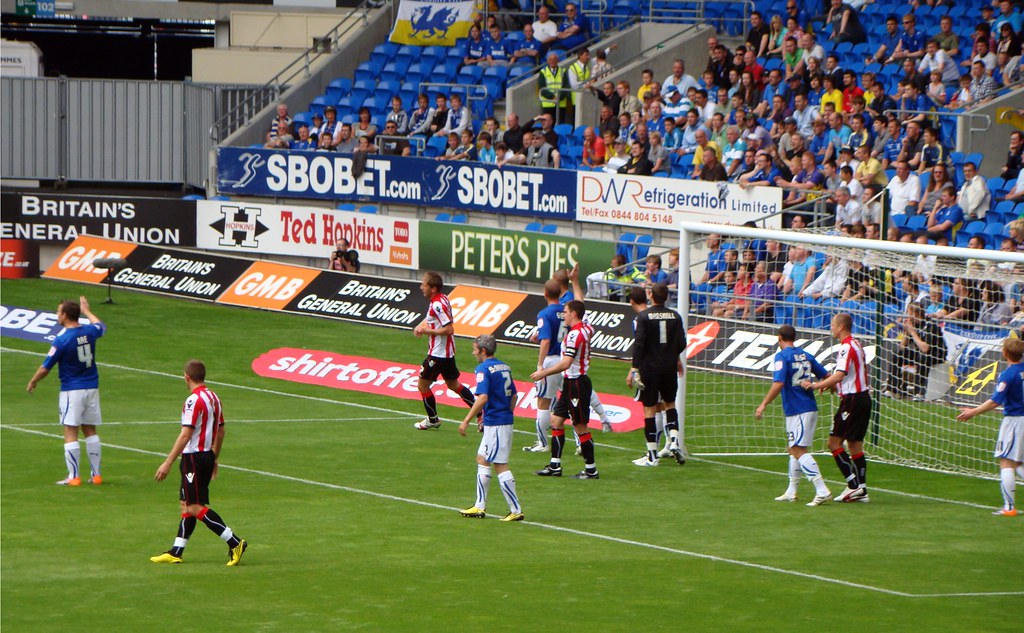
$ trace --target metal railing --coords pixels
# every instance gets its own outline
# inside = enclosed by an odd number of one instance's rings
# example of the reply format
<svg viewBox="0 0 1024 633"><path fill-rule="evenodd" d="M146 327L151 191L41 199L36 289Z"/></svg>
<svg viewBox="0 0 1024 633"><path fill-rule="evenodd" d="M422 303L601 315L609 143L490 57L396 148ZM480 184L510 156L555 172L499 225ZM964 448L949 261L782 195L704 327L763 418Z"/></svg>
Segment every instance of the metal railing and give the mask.
<svg viewBox="0 0 1024 633"><path fill-rule="evenodd" d="M296 78L311 76L311 65L321 58L332 54L341 40L351 32L365 27L368 23L368 14L373 8L368 0L364 0L361 4L347 13L335 26L322 37L315 38L315 43L262 86L255 90L243 100L213 123L209 130L209 136L217 144L228 136L248 123L260 112L279 98ZM362 19L350 20L354 16Z"/></svg>
<svg viewBox="0 0 1024 633"><path fill-rule="evenodd" d="M956 144L957 150L966 153L970 153L972 148L972 137L975 132L987 132L991 127L991 117L987 115L958 111L918 110L900 109L886 109L884 114L895 114L898 118L901 114L918 115L923 115L927 117L940 118L944 117L956 119L956 129L957 135ZM984 127L974 127L975 120L983 121ZM960 125L960 119L967 119L968 127Z"/></svg>

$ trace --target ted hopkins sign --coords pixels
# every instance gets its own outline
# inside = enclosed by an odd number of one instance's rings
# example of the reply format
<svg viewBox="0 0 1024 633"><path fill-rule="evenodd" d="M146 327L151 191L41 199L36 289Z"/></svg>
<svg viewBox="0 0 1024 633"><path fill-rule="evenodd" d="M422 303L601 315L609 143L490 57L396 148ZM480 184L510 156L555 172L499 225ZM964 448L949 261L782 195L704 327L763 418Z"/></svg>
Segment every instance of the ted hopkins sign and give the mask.
<svg viewBox="0 0 1024 633"><path fill-rule="evenodd" d="M159 244L185 246L196 246L195 202L175 199L49 194L6 193L0 194L0 237L7 239L21 239L35 242L56 243L70 242L80 235L85 234L143 244Z"/></svg>
<svg viewBox="0 0 1024 633"><path fill-rule="evenodd" d="M358 176L352 155L314 152L291 152L245 148L226 147L218 149L218 190L225 194L334 200L356 198L385 203L406 204L573 220L577 181L564 171L508 166L501 168L481 163L458 162L439 162L425 158L370 155Z"/></svg>

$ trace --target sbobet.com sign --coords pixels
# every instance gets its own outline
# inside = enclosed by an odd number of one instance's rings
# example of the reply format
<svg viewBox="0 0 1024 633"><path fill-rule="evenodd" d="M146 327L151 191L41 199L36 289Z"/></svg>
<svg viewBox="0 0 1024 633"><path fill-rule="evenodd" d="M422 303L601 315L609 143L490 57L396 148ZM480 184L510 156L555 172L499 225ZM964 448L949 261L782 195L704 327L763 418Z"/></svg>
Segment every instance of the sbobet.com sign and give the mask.
<svg viewBox="0 0 1024 633"><path fill-rule="evenodd" d="M222 194L335 200L357 198L373 202L419 205L570 220L575 218L576 182L574 175L562 171L507 166L503 168L476 162L456 161L437 161L423 158L370 155L363 161L354 159L352 155L328 152L284 151L226 147L218 149L218 189Z"/></svg>

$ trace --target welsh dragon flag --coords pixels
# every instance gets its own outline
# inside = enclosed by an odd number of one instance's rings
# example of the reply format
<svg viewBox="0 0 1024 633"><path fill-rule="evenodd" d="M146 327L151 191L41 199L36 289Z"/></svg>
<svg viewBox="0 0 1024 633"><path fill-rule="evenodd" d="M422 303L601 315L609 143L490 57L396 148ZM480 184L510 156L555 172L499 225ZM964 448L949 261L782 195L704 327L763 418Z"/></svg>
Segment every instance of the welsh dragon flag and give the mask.
<svg viewBox="0 0 1024 633"><path fill-rule="evenodd" d="M454 46L457 39L467 36L471 25L475 4L473 0L400 0L396 20L389 39L393 43L423 46L437 45L444 46Z"/></svg>

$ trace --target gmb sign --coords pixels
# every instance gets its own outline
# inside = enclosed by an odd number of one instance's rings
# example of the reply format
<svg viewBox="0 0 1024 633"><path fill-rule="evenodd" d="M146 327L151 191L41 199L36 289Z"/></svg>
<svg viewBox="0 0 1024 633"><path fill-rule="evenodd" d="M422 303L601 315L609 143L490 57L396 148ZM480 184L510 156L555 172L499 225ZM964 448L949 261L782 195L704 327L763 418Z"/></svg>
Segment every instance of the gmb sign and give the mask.
<svg viewBox="0 0 1024 633"><path fill-rule="evenodd" d="M614 252L610 244L598 241L564 237L541 233L524 232L445 223L421 222L419 226L420 245L419 250L421 267L428 269L542 283L550 279L556 269L571 268L579 262L581 270L581 279L591 272L606 269Z"/></svg>
<svg viewBox="0 0 1024 633"><path fill-rule="evenodd" d="M384 203L406 204L573 220L576 195L576 180L561 171L508 166L500 169L493 165L455 161L440 162L424 158L371 155L363 161L356 161L352 155L323 152L287 151L227 147L218 149L218 190L225 194L335 200L355 198Z"/></svg>

